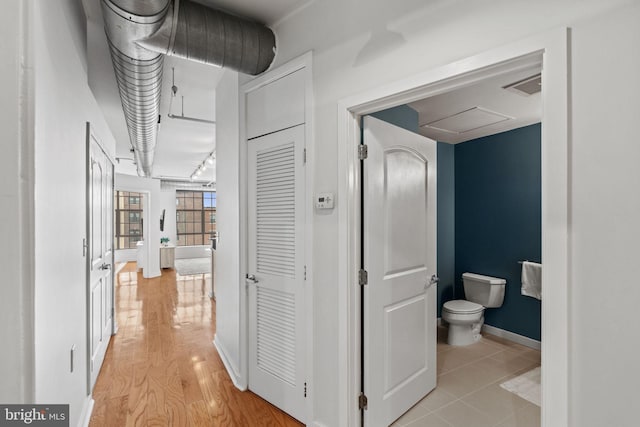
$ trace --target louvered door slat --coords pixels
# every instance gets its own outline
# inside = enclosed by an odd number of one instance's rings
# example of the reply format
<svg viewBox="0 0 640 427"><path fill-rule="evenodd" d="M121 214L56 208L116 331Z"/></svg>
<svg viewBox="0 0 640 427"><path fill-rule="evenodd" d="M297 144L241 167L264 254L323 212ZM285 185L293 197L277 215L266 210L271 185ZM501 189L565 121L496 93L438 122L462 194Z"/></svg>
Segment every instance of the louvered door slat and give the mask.
<svg viewBox="0 0 640 427"><path fill-rule="evenodd" d="M252 391L296 417L304 413L304 348L305 344L304 307L304 170L302 158L304 146L304 125L254 139L248 142L249 170L248 180L249 194L248 206L249 240L249 273L254 280L248 279L249 287L250 325L249 386Z"/></svg>
<svg viewBox="0 0 640 427"><path fill-rule="evenodd" d="M257 184L256 201L256 232L258 240L268 236L279 236L281 242L290 244L276 252L267 246L257 246L257 273L264 272L266 268L270 272L281 270L281 275L293 278L295 277L295 154L294 142L279 147L258 151L256 158L256 180ZM281 187L277 194L262 193L263 186L270 188L274 183L280 183Z"/></svg>
<svg viewBox="0 0 640 427"><path fill-rule="evenodd" d="M258 288L257 293L258 312L257 317L257 359L259 367L279 377L291 385L295 385L295 312L291 315L295 304L294 295ZM275 339L282 332L289 332L293 339Z"/></svg>

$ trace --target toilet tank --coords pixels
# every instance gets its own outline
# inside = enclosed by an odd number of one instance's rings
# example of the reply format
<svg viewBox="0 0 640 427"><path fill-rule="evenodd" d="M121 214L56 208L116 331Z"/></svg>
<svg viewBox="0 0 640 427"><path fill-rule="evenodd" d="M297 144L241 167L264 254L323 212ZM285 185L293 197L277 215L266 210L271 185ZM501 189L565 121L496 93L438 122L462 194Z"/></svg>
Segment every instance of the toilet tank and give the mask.
<svg viewBox="0 0 640 427"><path fill-rule="evenodd" d="M467 272L462 275L466 300L480 304L488 308L494 308L502 306L504 298L506 280L504 279Z"/></svg>

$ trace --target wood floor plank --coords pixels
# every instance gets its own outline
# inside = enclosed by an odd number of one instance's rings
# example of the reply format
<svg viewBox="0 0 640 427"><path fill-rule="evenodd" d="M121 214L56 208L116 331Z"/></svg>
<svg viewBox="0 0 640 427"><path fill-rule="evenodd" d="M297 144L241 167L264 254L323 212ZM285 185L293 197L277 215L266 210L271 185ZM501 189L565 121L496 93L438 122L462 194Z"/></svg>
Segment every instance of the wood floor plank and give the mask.
<svg viewBox="0 0 640 427"><path fill-rule="evenodd" d="M128 405L128 396L119 396L108 400L104 425L106 427L120 427L126 424L127 411Z"/></svg>
<svg viewBox="0 0 640 427"><path fill-rule="evenodd" d="M204 401L200 400L189 404L188 409L188 414L190 423L192 427L209 427L211 423L207 406Z"/></svg>
<svg viewBox="0 0 640 427"><path fill-rule="evenodd" d="M164 270L159 278L145 279L135 271L135 263L129 263L118 275L116 290L116 315L120 329L109 345L104 364L93 391L95 405L90 423L90 427L121 426L156 426L173 427L192 426L257 427L261 426L292 427L302 425L277 408L250 392L241 392L232 383L212 342L215 334L215 302L209 298L210 276L177 276L173 270Z"/></svg>
<svg viewBox="0 0 640 427"><path fill-rule="evenodd" d="M186 405L190 405L192 403L203 400L203 395L199 385L198 380L194 372L193 362L187 353L178 355L178 369Z"/></svg>

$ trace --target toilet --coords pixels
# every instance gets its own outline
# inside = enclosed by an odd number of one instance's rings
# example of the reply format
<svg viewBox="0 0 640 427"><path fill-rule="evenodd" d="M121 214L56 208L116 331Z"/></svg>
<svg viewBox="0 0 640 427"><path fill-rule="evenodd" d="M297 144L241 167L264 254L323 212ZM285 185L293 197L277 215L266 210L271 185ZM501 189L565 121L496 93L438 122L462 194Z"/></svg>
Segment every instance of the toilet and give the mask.
<svg viewBox="0 0 640 427"><path fill-rule="evenodd" d="M506 281L505 279L466 272L462 276L466 300L454 300L446 302L442 309L442 319L449 325L448 344L456 346L465 346L479 341L481 337L481 330L484 320L484 308L494 308L502 306L504 297Z"/></svg>

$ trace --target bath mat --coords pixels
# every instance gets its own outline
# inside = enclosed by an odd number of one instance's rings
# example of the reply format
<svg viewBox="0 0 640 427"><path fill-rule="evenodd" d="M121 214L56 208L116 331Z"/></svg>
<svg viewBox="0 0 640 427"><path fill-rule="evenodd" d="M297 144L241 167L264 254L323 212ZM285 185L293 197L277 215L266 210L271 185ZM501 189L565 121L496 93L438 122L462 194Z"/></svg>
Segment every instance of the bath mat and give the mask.
<svg viewBox="0 0 640 427"><path fill-rule="evenodd" d="M188 258L184 259L175 259L175 267L178 274L182 276L189 275L195 275L200 274L211 273L211 258Z"/></svg>
<svg viewBox="0 0 640 427"><path fill-rule="evenodd" d="M534 404L540 407L541 405L541 387L540 382L541 372L541 368L537 367L521 375L501 384L501 387Z"/></svg>

